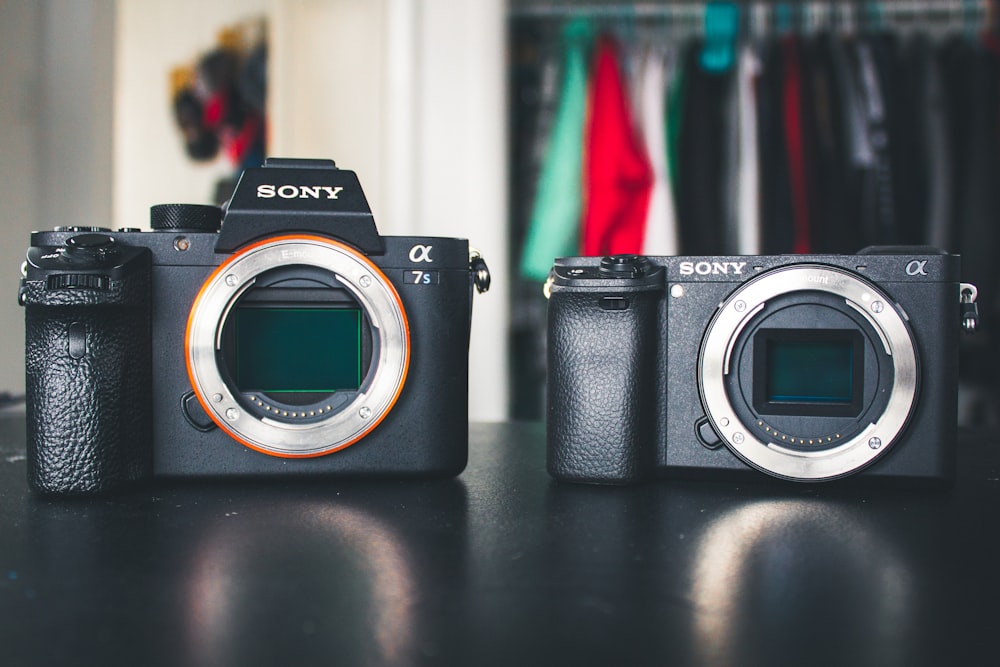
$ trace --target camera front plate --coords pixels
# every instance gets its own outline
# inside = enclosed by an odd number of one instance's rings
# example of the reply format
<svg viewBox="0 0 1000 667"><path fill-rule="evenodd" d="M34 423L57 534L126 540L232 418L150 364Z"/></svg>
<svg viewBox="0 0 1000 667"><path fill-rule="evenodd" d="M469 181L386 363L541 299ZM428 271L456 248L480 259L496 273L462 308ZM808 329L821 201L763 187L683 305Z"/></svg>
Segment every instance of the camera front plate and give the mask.
<svg viewBox="0 0 1000 667"><path fill-rule="evenodd" d="M390 412L405 382L410 356L408 321L398 293L379 268L366 257L347 245L320 236L290 235L271 238L249 246L235 253L209 276L195 300L190 313L185 339L185 350L189 379L197 397L208 415L221 429L246 446L269 455L292 458L321 456L349 446L364 437ZM373 358L368 373L353 399L346 405L331 410L328 417L306 423L296 423L256 414L219 370L223 326L237 302L260 275L277 267L292 265L315 267L331 272L360 305L370 325L373 339Z"/></svg>
<svg viewBox="0 0 1000 667"><path fill-rule="evenodd" d="M839 478L866 467L887 451L903 431L914 408L918 387L917 356L909 327L892 299L866 280L842 269L816 264L801 264L771 270L740 286L720 306L704 334L698 363L699 389L708 418L728 448L750 465L774 476L798 481L818 481ZM758 438L759 431L743 423L727 389L726 378L733 370L733 348L742 331L761 314L769 302L790 294L818 292L834 295L868 324L874 335L873 342L881 347L892 364L891 387L885 407L869 424L862 424L854 436L832 447L813 449L792 448Z"/></svg>

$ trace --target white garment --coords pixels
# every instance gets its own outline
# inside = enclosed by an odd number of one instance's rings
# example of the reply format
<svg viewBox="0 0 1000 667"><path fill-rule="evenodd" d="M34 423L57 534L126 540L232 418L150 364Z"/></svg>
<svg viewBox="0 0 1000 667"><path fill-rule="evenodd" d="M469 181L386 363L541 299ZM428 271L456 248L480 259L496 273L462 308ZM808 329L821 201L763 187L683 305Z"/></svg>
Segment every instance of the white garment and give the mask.
<svg viewBox="0 0 1000 667"><path fill-rule="evenodd" d="M760 200L760 174L757 119L756 81L762 65L752 44L744 44L739 50L737 69L738 158L736 204L736 219L737 253L744 255L755 255L761 252Z"/></svg>
<svg viewBox="0 0 1000 667"><path fill-rule="evenodd" d="M648 50L642 62L639 74L638 103L640 132L653 173L653 184L646 217L642 251L646 255L676 255L679 251L679 244L675 203L670 181L666 127L667 91L675 68L673 54L654 47Z"/></svg>

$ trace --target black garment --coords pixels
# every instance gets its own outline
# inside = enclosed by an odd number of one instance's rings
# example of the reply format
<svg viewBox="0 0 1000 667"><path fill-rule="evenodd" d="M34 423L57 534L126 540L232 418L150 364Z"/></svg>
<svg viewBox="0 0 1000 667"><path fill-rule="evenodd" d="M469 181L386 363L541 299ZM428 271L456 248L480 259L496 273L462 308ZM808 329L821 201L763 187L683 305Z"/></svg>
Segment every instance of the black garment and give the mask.
<svg viewBox="0 0 1000 667"><path fill-rule="evenodd" d="M1000 85L1000 63L995 53L965 39L954 39L946 46L942 54L949 105L950 126L954 150L955 195L953 203L954 249L962 255L962 280L976 284L979 290L980 335L963 340L962 377L994 386L1000 367L1000 354L997 349L997 327L1000 323L1000 282L997 278L995 255L999 237L996 230L1000 215Z"/></svg>
<svg viewBox="0 0 1000 667"><path fill-rule="evenodd" d="M905 246L926 243L928 188L926 165L928 160L925 141L928 110L921 104L925 97L930 59L930 44L926 36L914 36L909 39L899 39L886 35L879 38L877 52L885 83L892 176L895 232L897 241Z"/></svg>
<svg viewBox="0 0 1000 667"><path fill-rule="evenodd" d="M679 138L679 160L677 178L677 208L681 251L686 254L700 255L721 254L723 246L723 222L725 218L723 162L727 111L726 104L732 71L721 73L708 72L701 67L698 55L702 47L701 42L693 42L687 51L684 61L684 106Z"/></svg>
<svg viewBox="0 0 1000 667"><path fill-rule="evenodd" d="M925 199L925 224L924 243L946 250L954 246L949 235L953 226L951 219L955 182L953 163L953 141L948 121L948 103L942 63L936 48L925 39L926 49L919 47L915 57L922 63L916 66L924 73L924 80L919 90L920 97L914 105L922 111L921 130L924 134L923 142L924 148L923 164L924 182L927 192ZM922 62L926 57L926 67Z"/></svg>
<svg viewBox="0 0 1000 667"><path fill-rule="evenodd" d="M875 37L863 37L854 43L856 79L862 104L866 141L871 150L868 162L863 164L864 176L859 197L863 245L881 245L897 243L894 205L888 103L886 92L890 87L888 80L890 75L886 63L885 45Z"/></svg>
<svg viewBox="0 0 1000 667"><path fill-rule="evenodd" d="M793 251L794 229L791 187L785 137L782 100L784 80L783 52L780 43L772 40L762 48L761 58L763 65L757 89L758 146L760 166L761 250L762 254L785 254Z"/></svg>
<svg viewBox="0 0 1000 667"><path fill-rule="evenodd" d="M955 151L956 193L952 217L956 226L955 248L963 255L963 279L977 284L984 294L993 283L993 266L997 236L995 229L1000 219L1000 127L998 111L1000 96L1000 72L997 55L967 40L955 40L948 46L944 56L949 91L951 126Z"/></svg>
<svg viewBox="0 0 1000 667"><path fill-rule="evenodd" d="M812 137L811 152L813 159L810 198L811 196L812 250L821 253L855 253L858 249L859 236L855 218L851 211L848 181L848 140L842 103L840 99L841 90L835 69L833 50L838 37L825 33L805 42L803 52L805 92L808 98L808 114L804 121L804 127L808 136Z"/></svg>

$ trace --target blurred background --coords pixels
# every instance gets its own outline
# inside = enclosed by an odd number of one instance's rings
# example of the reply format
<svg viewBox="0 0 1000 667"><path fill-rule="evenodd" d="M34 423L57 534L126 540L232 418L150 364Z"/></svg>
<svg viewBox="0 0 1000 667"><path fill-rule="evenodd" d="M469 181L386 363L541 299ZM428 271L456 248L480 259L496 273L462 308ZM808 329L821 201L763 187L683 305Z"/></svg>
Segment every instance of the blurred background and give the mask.
<svg viewBox="0 0 1000 667"><path fill-rule="evenodd" d="M971 424L997 424L993 401L1000 356L993 342L1000 282L993 267L1000 213L1000 44L994 0L762 2L643 2L558 0L0 0L0 259L7 268L9 299L0 301L0 391L23 393L23 315L13 295L30 230L65 225L148 227L148 207L164 202L216 203L226 197L234 176L263 155L330 158L359 174L382 234L464 236L486 256L494 277L492 291L476 300L471 354L470 415L473 420L536 419L544 415L545 304L540 285L554 255L580 254L594 200L626 209L648 195L659 214L668 211L672 231L634 249L665 254L852 252L870 243L932 243L965 257L966 279L979 283L983 334L963 343L962 421ZM599 125L604 138L600 154L591 139Z"/></svg>
<svg viewBox="0 0 1000 667"><path fill-rule="evenodd" d="M149 206L167 202L211 203L220 184L238 170L240 135L247 109L253 105L206 88L220 85L219 62L203 62L221 46L240 49L239 70L258 39L267 43L266 153L273 156L329 158L358 173L382 234L467 237L489 262L494 278L491 292L476 300L472 339L470 415L476 420L503 419L507 413L507 280L504 2L495 0L460 3L443 0L0 0L0 263L7 267L9 298L0 302L0 390L23 393L23 315L14 294L30 231L64 225L147 228ZM195 72L194 87L219 146L213 155L210 137L188 142L197 132L178 123L176 94L185 87L185 70Z"/></svg>

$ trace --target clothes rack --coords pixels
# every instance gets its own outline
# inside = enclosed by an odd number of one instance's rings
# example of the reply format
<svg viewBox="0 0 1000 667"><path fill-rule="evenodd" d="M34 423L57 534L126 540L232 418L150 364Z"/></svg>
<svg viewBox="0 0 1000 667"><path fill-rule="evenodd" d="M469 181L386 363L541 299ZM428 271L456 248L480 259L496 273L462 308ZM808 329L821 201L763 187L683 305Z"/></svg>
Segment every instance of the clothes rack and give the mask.
<svg viewBox="0 0 1000 667"><path fill-rule="evenodd" d="M869 21L903 22L954 21L977 21L983 23L993 19L997 11L995 0L932 0L852 1L821 0L796 3L768 2L743 2L731 3L743 10L746 15L759 17L780 14L784 12L803 21L827 21L826 25L839 20L859 19ZM722 3L699 2L623 3L555 2L539 3L528 0L515 0L509 12L510 18L564 18L568 16L598 18L688 19L694 21L703 19L709 5Z"/></svg>
<svg viewBox="0 0 1000 667"><path fill-rule="evenodd" d="M993 271L990 258L1000 240L992 222L1000 212L1000 137L994 110L1000 107L1000 44L998 0L762 2L574 2L513 0L509 11L512 61L511 172L511 249L527 248L536 215L531 209L539 183L545 138L557 118L552 89L560 79L566 26L582 18L592 27L591 58L602 33L621 45L622 97L635 106L643 90L637 76L653 46L670 50L673 67L705 52L711 12L723 6L737 15L727 62L716 77L699 75L699 81L713 89L691 87L692 78L681 77L687 105L695 94L729 99L739 87L722 81L737 70L740 48L751 46L762 74L754 75L757 131L730 133L744 118L729 111L722 126L709 113L669 114L699 121L668 140L669 149L681 152L670 166L680 254L706 255L853 252L868 244L930 244L963 255L963 272L986 296L981 307L984 323L1000 320L1000 271ZM517 369L511 383L517 418L536 418L545 400L538 389L545 377L544 302L540 300L538 261L526 272L522 256L512 258L512 273L521 273L512 307L512 346ZM1000 373L1000 355L990 352L992 335L976 337L977 353L962 355L974 382ZM711 156L744 154L740 136L759 142L761 165L745 190L733 191L747 173L736 159L721 165ZM841 99L848 88L854 102L837 106L832 117L816 116L817 76ZM732 211L757 211L758 250L744 250L734 229L745 229ZM801 91L790 95L783 69L812 67L810 79L798 79ZM896 66L895 80L880 77L874 88L865 73ZM582 196L583 214L597 201L592 188ZM928 57L935 61L933 87L923 75ZM756 205L742 206L741 191L757 192ZM865 115L870 103L890 105L875 116ZM705 190L704 171L712 171L711 190ZM831 62L830 40L842 43ZM586 215L580 215L581 239L587 230ZM524 54L534 54L534 64L518 59ZM801 114L802 127L787 123ZM712 245L698 242L705 231ZM888 147L879 139L888 132ZM715 101L706 108L717 114Z"/></svg>

